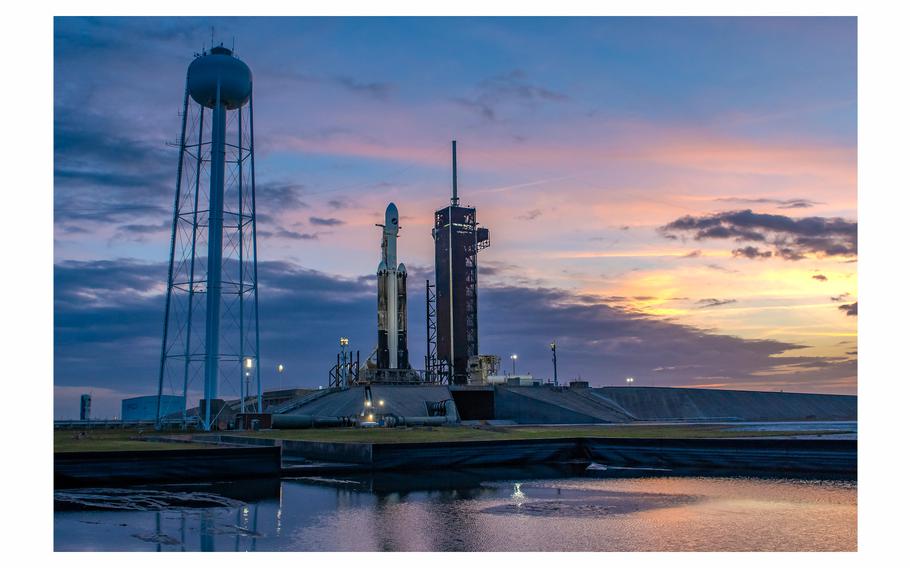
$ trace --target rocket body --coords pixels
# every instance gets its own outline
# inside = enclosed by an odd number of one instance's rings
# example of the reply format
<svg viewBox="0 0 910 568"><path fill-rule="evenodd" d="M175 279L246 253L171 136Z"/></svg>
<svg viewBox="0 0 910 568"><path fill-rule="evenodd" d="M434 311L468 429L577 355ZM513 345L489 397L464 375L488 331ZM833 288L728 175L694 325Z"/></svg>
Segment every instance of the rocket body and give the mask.
<svg viewBox="0 0 910 568"><path fill-rule="evenodd" d="M377 272L378 300L378 338L377 361L379 369L409 369L407 342L407 273L404 264L397 263L397 241L399 230L399 221L398 210L394 203L390 203L386 209L385 222L382 228L381 258Z"/></svg>

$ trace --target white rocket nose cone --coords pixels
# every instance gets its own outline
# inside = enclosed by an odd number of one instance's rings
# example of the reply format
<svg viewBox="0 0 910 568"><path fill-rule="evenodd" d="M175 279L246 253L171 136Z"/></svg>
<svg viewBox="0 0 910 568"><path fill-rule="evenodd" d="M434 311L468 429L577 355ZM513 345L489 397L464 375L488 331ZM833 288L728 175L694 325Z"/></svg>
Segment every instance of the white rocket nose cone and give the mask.
<svg viewBox="0 0 910 568"><path fill-rule="evenodd" d="M387 228L397 227L399 223L399 219L398 210L394 203L389 203L385 213L385 223Z"/></svg>

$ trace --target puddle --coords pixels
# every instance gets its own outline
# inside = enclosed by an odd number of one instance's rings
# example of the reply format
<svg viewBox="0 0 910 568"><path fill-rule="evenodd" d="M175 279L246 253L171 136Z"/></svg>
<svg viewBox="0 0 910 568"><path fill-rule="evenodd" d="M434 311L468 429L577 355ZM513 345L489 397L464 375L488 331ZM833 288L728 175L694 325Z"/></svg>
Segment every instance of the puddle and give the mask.
<svg viewBox="0 0 910 568"><path fill-rule="evenodd" d="M245 503L220 495L202 492L174 492L144 489L129 489L103 488L98 489L64 490L54 492L55 510L118 510L141 511L158 511L168 509L197 508L237 508Z"/></svg>

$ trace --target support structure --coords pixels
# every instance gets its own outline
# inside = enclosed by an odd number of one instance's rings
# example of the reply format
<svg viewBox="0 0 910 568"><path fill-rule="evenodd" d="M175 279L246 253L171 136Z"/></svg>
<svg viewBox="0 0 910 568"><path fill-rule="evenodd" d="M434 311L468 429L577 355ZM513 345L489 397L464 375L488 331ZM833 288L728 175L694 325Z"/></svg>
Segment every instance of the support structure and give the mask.
<svg viewBox="0 0 910 568"><path fill-rule="evenodd" d="M557 344L555 340L551 342L550 347L552 351L553 371L553 378L554 386L558 386L557 361Z"/></svg>
<svg viewBox="0 0 910 568"><path fill-rule="evenodd" d="M430 281L426 279L426 346L425 367L429 382L451 384L451 369L446 360L439 358L437 350L438 338L435 287Z"/></svg>
<svg viewBox="0 0 910 568"><path fill-rule="evenodd" d="M159 372L157 423L173 419L185 422L195 418L206 431L219 422L225 396L240 398L243 411L250 399L261 413L258 280L255 215L255 185L252 84L252 74L247 66L221 45L196 57L189 65L183 107L166 297L164 325ZM185 408L179 417L163 416L161 398L163 394L183 396ZM197 411L192 396L202 397Z"/></svg>

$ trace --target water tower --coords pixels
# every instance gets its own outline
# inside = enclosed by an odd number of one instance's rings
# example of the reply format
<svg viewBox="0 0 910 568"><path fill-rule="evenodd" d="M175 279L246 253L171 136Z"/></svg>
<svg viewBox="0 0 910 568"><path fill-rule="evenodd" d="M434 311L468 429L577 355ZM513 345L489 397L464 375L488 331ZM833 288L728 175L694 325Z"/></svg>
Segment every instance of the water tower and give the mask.
<svg viewBox="0 0 910 568"><path fill-rule="evenodd" d="M255 196L252 74L248 66L222 45L196 56L188 67L184 97L177 174L158 391L158 423L163 419L162 394L181 394L184 401L183 422L188 418L187 406L199 406L198 417L206 431L223 419L223 399L240 397L242 409L261 408Z"/></svg>

